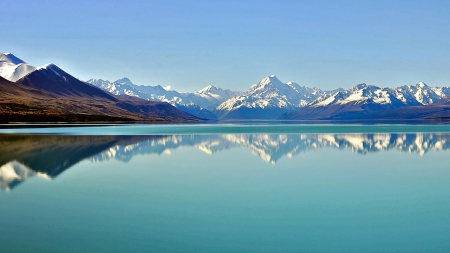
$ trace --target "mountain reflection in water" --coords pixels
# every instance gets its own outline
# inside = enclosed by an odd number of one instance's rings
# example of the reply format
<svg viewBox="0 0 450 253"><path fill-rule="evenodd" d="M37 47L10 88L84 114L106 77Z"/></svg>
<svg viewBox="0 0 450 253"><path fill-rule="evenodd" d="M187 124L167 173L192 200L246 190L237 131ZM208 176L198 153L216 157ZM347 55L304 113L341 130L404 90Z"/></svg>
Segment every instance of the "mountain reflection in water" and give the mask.
<svg viewBox="0 0 450 253"><path fill-rule="evenodd" d="M222 135L181 135L159 136L89 136L7 135L0 135L0 189L5 190L10 190L29 178L36 176L52 179L56 177L80 161L88 159L93 162L98 162L113 159L128 162L134 155L157 154L169 154L174 150L180 148L193 147L211 155L224 150L239 147L245 147L266 162L274 164L284 156L292 157L300 153L317 150L327 147L351 150L360 154L382 151L395 150L423 155L432 150L450 150L450 135L446 134L224 134Z"/></svg>

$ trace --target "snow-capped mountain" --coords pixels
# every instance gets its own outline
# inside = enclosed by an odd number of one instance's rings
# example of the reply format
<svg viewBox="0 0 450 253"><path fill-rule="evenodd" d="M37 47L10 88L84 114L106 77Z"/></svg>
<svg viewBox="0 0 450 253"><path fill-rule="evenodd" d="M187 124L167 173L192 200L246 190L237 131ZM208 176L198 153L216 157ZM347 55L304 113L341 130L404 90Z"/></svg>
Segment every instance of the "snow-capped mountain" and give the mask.
<svg viewBox="0 0 450 253"><path fill-rule="evenodd" d="M272 75L262 79L259 83L252 85L246 93L235 92L214 87L210 85L197 92L191 93L184 93L165 89L161 86L143 86L133 84L127 77L113 82L106 81L99 79L90 79L88 83L117 95L125 95L139 97L147 100L167 102L180 109L201 118L242 119L269 119L273 118L292 119L340 119L357 118L372 113L408 106L419 106L432 104L439 100L450 96L450 87L431 87L422 82L415 85L387 88L364 84L359 84L347 90L339 89L328 91L299 85L293 82L283 83L276 76Z"/></svg>
<svg viewBox="0 0 450 253"><path fill-rule="evenodd" d="M404 103L396 97L395 91L391 89L387 88L381 88L376 86L364 84L359 84L345 91L340 91L330 94L324 95L313 101L306 106L311 107L321 107L333 105L342 105L351 104L353 105L368 104L391 105L397 107L403 105Z"/></svg>
<svg viewBox="0 0 450 253"><path fill-rule="evenodd" d="M427 85L423 82L419 82L419 83L415 85L406 86L402 86L392 89L395 93L397 98L401 100L405 105L425 105L432 104L443 98L446 98L450 96L450 87L431 87Z"/></svg>
<svg viewBox="0 0 450 253"><path fill-rule="evenodd" d="M91 79L86 82L111 93L115 95L125 95L138 97L149 100L161 101L166 102L171 102L163 98L163 97L167 92L163 87L159 86L142 86L133 84L128 78L123 78L113 82L108 81L100 79ZM173 94L173 92L170 92L174 98L178 94Z"/></svg>
<svg viewBox="0 0 450 253"><path fill-rule="evenodd" d="M86 82L116 95L126 95L133 96L152 101L156 101L167 102L180 109L202 118L217 118L211 111L215 109L222 102L234 96L241 94L241 92L232 91L225 89L217 88L211 85L197 92L191 93L178 92L173 90L167 90L160 86L147 86L134 84L127 78L123 78L114 82L110 82L102 79L91 79Z"/></svg>
<svg viewBox="0 0 450 253"><path fill-rule="evenodd" d="M30 73L36 70L37 68L23 61L12 54L10 53L0 53L0 76L10 81L15 82Z"/></svg>
<svg viewBox="0 0 450 253"><path fill-rule="evenodd" d="M285 114L280 118L289 119L336 119L357 118L367 114L387 110L408 106L419 106L432 104L440 100L450 96L450 88L446 87L431 87L422 82L415 85L396 87L398 88L381 88L376 86L364 84L359 84L347 90L323 95L305 106L305 107L295 112L290 112Z"/></svg>
<svg viewBox="0 0 450 253"><path fill-rule="evenodd" d="M210 85L209 85L197 92L196 93L196 94L200 94L209 97L215 98L218 102L222 102L227 100L231 98L242 94L243 92L236 91L232 91L228 89L217 88L217 87ZM213 109L215 108L209 107L209 109ZM218 105L214 106L217 107L217 106Z"/></svg>
<svg viewBox="0 0 450 253"><path fill-rule="evenodd" d="M252 85L246 93L229 99L218 106L215 111L219 118L251 118L255 119L270 118L278 118L282 113L298 109L324 94L328 93L317 88L311 88L304 86L300 86L294 82L282 83L276 76L272 75L262 79L259 83Z"/></svg>
<svg viewBox="0 0 450 253"><path fill-rule="evenodd" d="M419 83L419 84L394 88L381 88L376 86L364 84L359 84L345 91L341 91L331 94L323 95L306 106L315 107L334 105L355 104L368 104L370 103L384 105L391 105L395 107L403 105L422 105L431 104L450 95L450 88L446 87L442 88L431 87L422 82Z"/></svg>

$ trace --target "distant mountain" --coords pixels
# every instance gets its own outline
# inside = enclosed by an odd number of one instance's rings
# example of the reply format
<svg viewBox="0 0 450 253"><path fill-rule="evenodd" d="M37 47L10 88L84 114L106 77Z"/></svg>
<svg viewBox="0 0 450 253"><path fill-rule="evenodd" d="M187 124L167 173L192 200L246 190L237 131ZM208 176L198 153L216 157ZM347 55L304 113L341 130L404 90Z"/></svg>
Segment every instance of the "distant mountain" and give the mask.
<svg viewBox="0 0 450 253"><path fill-rule="evenodd" d="M427 85L423 82L419 82L419 83L415 85L405 86L401 86L393 89L395 93L397 98L401 100L405 105L426 105L435 103L441 99L446 98L450 96L450 87L431 87Z"/></svg>
<svg viewBox="0 0 450 253"><path fill-rule="evenodd" d="M288 112L281 116L282 119L292 119L313 120L326 119L330 120L345 119L354 119L365 118L369 119L388 118L395 118L393 115L388 117L388 111L406 112L409 110L415 111L417 108L434 103L450 96L450 88L446 87L442 88L434 87L430 87L422 82L419 84L394 88L381 88L376 86L361 84L355 86L345 91L340 91L330 94L323 95L310 103L300 110L293 112ZM423 118L423 115L410 115L410 118ZM384 111L386 116L382 116ZM439 107L432 107L437 109Z"/></svg>
<svg viewBox="0 0 450 253"><path fill-rule="evenodd" d="M220 103L229 99L236 96L243 94L243 92L237 91L232 91L228 89L217 88L217 87L210 85L209 85L194 94L199 94L210 98L214 98L217 102L213 104L210 106L204 106L212 110L218 105L217 103L221 104Z"/></svg>
<svg viewBox="0 0 450 253"><path fill-rule="evenodd" d="M282 83L276 76L272 75L262 79L259 83L255 84L244 94L228 99L217 107L215 111L219 118L226 119L264 119L277 118L282 114L286 112L296 110L306 105L310 102L322 95L323 95L328 93L317 88L311 88L304 86L300 86L294 82Z"/></svg>
<svg viewBox="0 0 450 253"><path fill-rule="evenodd" d="M160 121L178 121L191 120L198 121L198 118L175 108L168 103L152 102L127 96L116 96L83 82L69 74L53 64L47 64L28 73L15 82L0 77L0 122L33 122L37 121L44 122L67 121L124 121L137 120ZM9 57L5 62L9 64L6 69L10 68L10 64L23 65L23 61L10 54L3 54L1 59L6 59L5 55ZM1 73L5 73L5 68L0 68Z"/></svg>
<svg viewBox="0 0 450 253"><path fill-rule="evenodd" d="M237 92L214 87L211 85L197 92L191 93L178 92L173 90L167 90L160 86L147 86L134 84L127 78L123 78L113 82L111 82L100 79L91 79L86 82L116 95L125 95L137 97L151 101L157 101L166 102L171 104L179 109L201 118L214 119L218 119L212 111L222 102L234 96L241 94L241 92Z"/></svg>

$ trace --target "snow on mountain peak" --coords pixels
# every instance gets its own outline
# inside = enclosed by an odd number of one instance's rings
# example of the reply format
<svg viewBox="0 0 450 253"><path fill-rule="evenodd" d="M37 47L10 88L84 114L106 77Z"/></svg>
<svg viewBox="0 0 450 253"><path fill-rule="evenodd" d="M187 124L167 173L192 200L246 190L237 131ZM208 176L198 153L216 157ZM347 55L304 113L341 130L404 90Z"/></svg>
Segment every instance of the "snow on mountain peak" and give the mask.
<svg viewBox="0 0 450 253"><path fill-rule="evenodd" d="M60 76L61 76L62 71L63 72L59 67L52 63L49 63L41 67L37 68L37 70L51 70L55 75Z"/></svg>
<svg viewBox="0 0 450 253"><path fill-rule="evenodd" d="M9 63L15 65L22 64L20 63L25 63L25 62L17 57L10 53L0 53L0 61L3 62Z"/></svg>
<svg viewBox="0 0 450 253"><path fill-rule="evenodd" d="M36 67L33 66L28 64L10 53L1 53L0 56L0 76L10 81L15 82L17 81L28 74L36 70Z"/></svg>
<svg viewBox="0 0 450 253"><path fill-rule="evenodd" d="M230 98L241 94L242 93L233 91L220 89L210 85L206 87L198 92L191 93L189 92L177 92L176 90L172 90L170 86L163 87L160 85L154 86L138 85L134 84L127 78L123 78L113 82L94 79L89 80L88 83L107 91L116 95L126 95L138 97L148 100L155 101L167 102L175 106L179 109L183 110L189 113L200 113L199 116L204 117L211 117L209 116L202 116L215 109L222 102Z"/></svg>
<svg viewBox="0 0 450 253"><path fill-rule="evenodd" d="M270 84L278 87L285 86L286 86L286 84L281 82L275 75L271 75L264 78L258 83L251 86L249 91L248 92L248 93L252 93L256 91L256 90L265 89L266 86Z"/></svg>
<svg viewBox="0 0 450 253"><path fill-rule="evenodd" d="M428 85L427 84L423 82L419 82L416 86L421 87L421 88L428 87Z"/></svg>
<svg viewBox="0 0 450 253"><path fill-rule="evenodd" d="M298 84L292 81L288 81L290 82L285 83L290 86L294 86L298 85ZM308 86L303 86L306 88L308 88Z"/></svg>
<svg viewBox="0 0 450 253"><path fill-rule="evenodd" d="M358 84L352 88L355 90L357 90L366 88L369 86L365 83L360 83L362 84Z"/></svg>
<svg viewBox="0 0 450 253"><path fill-rule="evenodd" d="M197 93L204 94L212 91L213 90L217 90L217 88L216 87L212 85L209 85L204 88L198 91Z"/></svg>
<svg viewBox="0 0 450 253"><path fill-rule="evenodd" d="M258 83L251 86L249 90L243 95L229 99L217 107L216 112L218 112L220 117L240 117L246 113L255 118L276 118L282 113L289 110L294 110L304 106L324 93L320 89L301 86L293 82L287 83L281 82L275 75L271 75L264 78ZM254 110L254 113L249 114L250 110ZM262 108L264 112L261 111Z"/></svg>
<svg viewBox="0 0 450 253"><path fill-rule="evenodd" d="M281 84L281 82L275 75L272 75L268 76L261 80L260 83L267 83L272 82L272 83L276 82L280 82Z"/></svg>
<svg viewBox="0 0 450 253"><path fill-rule="evenodd" d="M38 68L39 69L46 69L54 67L52 66L57 66L52 63L47 63L49 64L45 64L45 65Z"/></svg>
<svg viewBox="0 0 450 253"><path fill-rule="evenodd" d="M38 68L37 68L38 70L43 69L48 69L54 71L52 72L56 72L60 70L60 68L56 66L56 65L52 63L49 63L45 65ZM58 73L55 74L59 75Z"/></svg>
<svg viewBox="0 0 450 253"><path fill-rule="evenodd" d="M125 77L120 79L119 79L114 82L114 83L125 84L129 85L133 85L133 84L129 78Z"/></svg>
<svg viewBox="0 0 450 253"><path fill-rule="evenodd" d="M419 82L417 85L403 86L392 88L381 88L376 86L364 84L359 84L347 90L338 93L325 95L311 102L308 106L311 107L317 107L333 105L356 104L371 104L386 105L391 107L408 106L413 106L431 104L443 98L450 97L450 89L444 88L436 88L430 87L423 82Z"/></svg>

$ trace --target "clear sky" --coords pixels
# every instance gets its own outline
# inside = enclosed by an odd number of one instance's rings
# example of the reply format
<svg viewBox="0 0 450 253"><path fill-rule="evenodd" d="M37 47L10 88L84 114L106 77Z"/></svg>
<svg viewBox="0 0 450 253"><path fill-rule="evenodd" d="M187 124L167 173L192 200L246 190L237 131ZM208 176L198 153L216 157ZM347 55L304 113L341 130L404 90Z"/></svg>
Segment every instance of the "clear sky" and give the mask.
<svg viewBox="0 0 450 253"><path fill-rule="evenodd" d="M404 1L384 0L370 1L280 0L276 1L264 0L257 1L233 0L175 0L109 1L1 0L0 5L1 28L0 51L12 53L31 64L39 66L52 62L80 79L99 78L112 81L126 76L136 84L169 86L180 91L196 91L209 84L235 90L247 90L250 86L266 76L274 74L283 82L292 81L305 85L329 89L340 87L347 88L362 82L385 87L414 84L421 81L433 86L450 86L450 1Z"/></svg>

